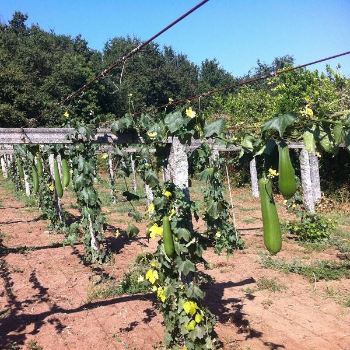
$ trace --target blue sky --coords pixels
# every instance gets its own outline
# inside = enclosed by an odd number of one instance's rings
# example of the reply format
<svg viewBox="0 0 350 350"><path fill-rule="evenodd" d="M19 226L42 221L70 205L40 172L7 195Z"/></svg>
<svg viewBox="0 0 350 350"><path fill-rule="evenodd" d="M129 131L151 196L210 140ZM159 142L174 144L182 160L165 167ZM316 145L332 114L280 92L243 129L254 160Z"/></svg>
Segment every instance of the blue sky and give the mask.
<svg viewBox="0 0 350 350"><path fill-rule="evenodd" d="M275 57L290 54L294 56L297 65L345 51L350 51L350 0L210 0L208 3L156 40L161 45L171 45L177 51L188 55L189 59L199 64L206 58L216 58L224 68L236 76L240 76L256 65L257 58L269 64ZM0 20L6 22L11 18L14 11L18 10L29 15L28 24L36 23L46 30L53 29L58 34L64 34L74 36L81 34L89 42L89 46L98 50L102 50L105 42L109 39L118 36L135 35L144 41L199 2L200 0L62 0L2 0L0 8ZM338 62L342 64L341 72L350 77L350 55L329 62L333 68ZM326 64L320 64L316 67L323 70Z"/></svg>

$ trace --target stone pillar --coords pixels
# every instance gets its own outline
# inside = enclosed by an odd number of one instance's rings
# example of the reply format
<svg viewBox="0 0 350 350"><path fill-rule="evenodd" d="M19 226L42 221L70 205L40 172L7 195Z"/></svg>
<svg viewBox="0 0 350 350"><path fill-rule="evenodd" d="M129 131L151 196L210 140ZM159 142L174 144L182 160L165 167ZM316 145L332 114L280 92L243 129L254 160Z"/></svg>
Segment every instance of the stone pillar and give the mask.
<svg viewBox="0 0 350 350"><path fill-rule="evenodd" d="M257 172L256 164L256 160L254 157L250 162L250 171L251 179L252 193L253 197L258 198L259 198L259 190Z"/></svg>
<svg viewBox="0 0 350 350"><path fill-rule="evenodd" d="M302 150L301 148L300 159L300 163L301 177L303 192L303 197L304 205L306 210L311 213L315 213L314 200L312 185L311 178L310 166L309 155L308 151L304 148Z"/></svg>
<svg viewBox="0 0 350 350"><path fill-rule="evenodd" d="M319 171L319 164L317 156L313 153L309 153L310 169L311 180L313 192L313 196L315 201L320 198L321 198L320 176Z"/></svg>

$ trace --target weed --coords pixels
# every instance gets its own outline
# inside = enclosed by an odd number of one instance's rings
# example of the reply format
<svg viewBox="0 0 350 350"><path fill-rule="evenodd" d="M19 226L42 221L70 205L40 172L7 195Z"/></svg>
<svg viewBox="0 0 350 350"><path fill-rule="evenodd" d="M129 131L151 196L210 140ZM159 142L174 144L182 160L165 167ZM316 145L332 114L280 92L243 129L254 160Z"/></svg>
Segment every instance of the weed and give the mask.
<svg viewBox="0 0 350 350"><path fill-rule="evenodd" d="M37 344L37 341L33 340L31 341L27 344L27 348L30 350L43 350L43 347Z"/></svg>
<svg viewBox="0 0 350 350"><path fill-rule="evenodd" d="M263 277L258 279L257 283L255 288L249 288L243 289L244 292L248 294L252 294L256 292L256 291L267 290L271 292L280 292L287 289L287 287L283 284L279 283L275 280Z"/></svg>
<svg viewBox="0 0 350 350"><path fill-rule="evenodd" d="M294 259L292 262L287 262L283 260L273 259L270 257L262 256L260 263L263 267L267 268L281 271L285 273L295 273L304 276L308 277L310 281L329 280L338 280L344 277L349 278L350 276L350 262L345 263L325 260L317 260L315 264L311 265L305 264L300 261Z"/></svg>

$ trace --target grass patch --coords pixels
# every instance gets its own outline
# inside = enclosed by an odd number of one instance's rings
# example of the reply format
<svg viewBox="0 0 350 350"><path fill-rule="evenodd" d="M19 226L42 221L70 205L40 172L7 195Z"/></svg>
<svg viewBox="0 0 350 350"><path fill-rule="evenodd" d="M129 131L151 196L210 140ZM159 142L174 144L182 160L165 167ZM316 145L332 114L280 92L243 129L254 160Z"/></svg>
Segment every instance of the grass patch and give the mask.
<svg viewBox="0 0 350 350"><path fill-rule="evenodd" d="M345 263L325 260L317 260L315 264L311 265L305 264L303 262L294 259L292 262L287 262L283 260L273 259L267 256L262 256L260 264L265 268L276 270L286 273L293 273L308 277L310 281L329 280L338 280L342 278L350 278L350 262Z"/></svg>
<svg viewBox="0 0 350 350"><path fill-rule="evenodd" d="M89 289L88 294L88 301L92 301L98 299L106 299L125 294L130 294L132 295L142 293L146 293L150 292L149 287L143 283L139 281L140 276L144 277L150 265L150 260L152 259L152 255L148 253L144 253L146 254L141 254L136 258L135 263L130 271L125 273L123 279L118 283L109 278L100 281Z"/></svg>
<svg viewBox="0 0 350 350"><path fill-rule="evenodd" d="M255 288L249 288L243 289L244 292L248 294L252 294L258 291L265 290L267 290L274 293L276 292L280 292L286 290L287 288L284 284L278 283L276 280L263 277L258 279L257 283Z"/></svg>

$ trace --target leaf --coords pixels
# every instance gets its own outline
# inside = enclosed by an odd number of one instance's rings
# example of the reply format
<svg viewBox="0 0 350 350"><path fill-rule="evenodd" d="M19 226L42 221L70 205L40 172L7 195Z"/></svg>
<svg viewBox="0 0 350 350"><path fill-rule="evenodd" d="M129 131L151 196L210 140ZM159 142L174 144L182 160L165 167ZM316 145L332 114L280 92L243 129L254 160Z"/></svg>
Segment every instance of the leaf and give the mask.
<svg viewBox="0 0 350 350"><path fill-rule="evenodd" d="M195 272L196 268L195 269L195 264L193 263L189 260L185 260L180 264L178 268L180 272L182 272L186 277L190 271Z"/></svg>
<svg viewBox="0 0 350 350"><path fill-rule="evenodd" d="M142 221L142 217L141 213L135 210L131 210L128 214L128 216L133 218L136 222L140 222Z"/></svg>
<svg viewBox="0 0 350 350"><path fill-rule="evenodd" d="M184 228L179 228L181 229L176 230L176 232L178 236L179 239L184 239L187 243L190 239L190 234L189 230L188 230Z"/></svg>
<svg viewBox="0 0 350 350"><path fill-rule="evenodd" d="M223 119L219 119L209 124L204 127L204 135L207 139L215 134L218 135L222 132L222 130L225 124L225 120Z"/></svg>
<svg viewBox="0 0 350 350"><path fill-rule="evenodd" d="M213 168L209 168L205 169L197 175L197 177L199 180L207 182L209 178L211 178L213 176L214 172L215 169Z"/></svg>
<svg viewBox="0 0 350 350"><path fill-rule="evenodd" d="M333 129L334 139L337 145L339 145L344 142L345 138L345 135L343 131L343 125L341 124L336 124Z"/></svg>
<svg viewBox="0 0 350 350"><path fill-rule="evenodd" d="M266 144L264 151L264 154L269 155L271 155L272 152L277 145L275 141L273 139L269 139L267 143Z"/></svg>
<svg viewBox="0 0 350 350"><path fill-rule="evenodd" d="M254 148L254 144L256 140L251 134L245 134L244 138L241 144L241 147L245 150L251 152L253 152Z"/></svg>
<svg viewBox="0 0 350 350"><path fill-rule="evenodd" d="M310 131L311 130L306 130L303 134L303 140L306 150L310 153L311 153L315 154L316 150L316 145L315 141L314 132Z"/></svg>
<svg viewBox="0 0 350 350"><path fill-rule="evenodd" d="M296 121L297 117L292 113L288 112L284 114L274 118L268 121L264 124L261 127L262 134L263 132L270 130L274 130L278 131L279 134L281 138L282 138L285 131L287 127L294 123Z"/></svg>
<svg viewBox="0 0 350 350"><path fill-rule="evenodd" d="M177 112L170 113L165 117L164 122L167 127L172 134L179 130L182 126L187 124L189 120L188 118L184 118L181 113L180 111L175 111Z"/></svg>
<svg viewBox="0 0 350 350"><path fill-rule="evenodd" d="M138 234L140 230L134 225L133 224L129 224L127 228L126 229L127 236L130 238L132 237L136 237Z"/></svg>
<svg viewBox="0 0 350 350"><path fill-rule="evenodd" d="M159 180L155 173L151 171L147 171L145 174L145 182L152 188L159 184Z"/></svg>

